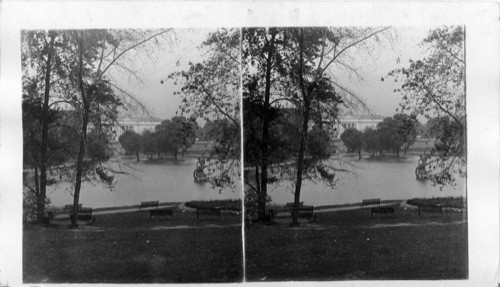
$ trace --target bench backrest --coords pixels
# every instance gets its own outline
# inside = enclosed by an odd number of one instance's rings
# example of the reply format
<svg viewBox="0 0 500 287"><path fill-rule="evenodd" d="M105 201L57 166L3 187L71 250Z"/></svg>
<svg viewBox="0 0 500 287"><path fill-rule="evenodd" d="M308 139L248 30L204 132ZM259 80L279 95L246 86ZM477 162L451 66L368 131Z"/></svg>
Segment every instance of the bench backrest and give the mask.
<svg viewBox="0 0 500 287"><path fill-rule="evenodd" d="M309 212L313 212L314 208L314 206L310 205L305 206L301 207L299 211Z"/></svg>
<svg viewBox="0 0 500 287"><path fill-rule="evenodd" d="M150 215L171 215L173 214L173 210L171 209L154 209L149 211L150 213Z"/></svg>
<svg viewBox="0 0 500 287"><path fill-rule="evenodd" d="M363 205L380 204L381 199L379 198L375 198L377 199L364 199L362 202Z"/></svg>
<svg viewBox="0 0 500 287"><path fill-rule="evenodd" d="M64 211L72 211L73 209L73 204L69 204L64 206ZM80 204L78 206L80 210L82 208L82 204Z"/></svg>
<svg viewBox="0 0 500 287"><path fill-rule="evenodd" d="M92 212L92 207L79 207L78 213L81 214L90 214L91 216ZM71 209L67 211L71 214L73 213L73 210Z"/></svg>
<svg viewBox="0 0 500 287"><path fill-rule="evenodd" d="M92 208L90 207L81 207L79 210L79 212L80 214L84 213L88 213L92 214Z"/></svg>
<svg viewBox="0 0 500 287"><path fill-rule="evenodd" d="M286 203L285 207L288 209L289 208L293 208L294 204L293 202L289 203ZM299 202L299 207L303 207L304 202Z"/></svg>

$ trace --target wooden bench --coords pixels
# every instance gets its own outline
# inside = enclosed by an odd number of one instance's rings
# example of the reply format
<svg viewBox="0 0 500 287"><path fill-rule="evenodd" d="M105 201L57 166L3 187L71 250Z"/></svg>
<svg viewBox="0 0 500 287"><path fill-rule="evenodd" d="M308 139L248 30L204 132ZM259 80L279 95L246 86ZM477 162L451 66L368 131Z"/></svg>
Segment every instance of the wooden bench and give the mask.
<svg viewBox="0 0 500 287"><path fill-rule="evenodd" d="M314 214L313 215L314 207L315 206L309 205L305 205L299 208L299 217L312 218L313 218Z"/></svg>
<svg viewBox="0 0 500 287"><path fill-rule="evenodd" d="M197 218L199 219L200 210L203 213L215 214L219 216L220 218L221 214L221 208L219 207L209 207L203 208L197 207L196 210Z"/></svg>
<svg viewBox="0 0 500 287"><path fill-rule="evenodd" d="M64 206L63 211L65 213L72 213L73 211L73 204L68 204ZM82 208L82 204L80 204L78 206L80 210Z"/></svg>
<svg viewBox="0 0 500 287"><path fill-rule="evenodd" d="M142 208L153 207L159 207L159 201L143 201L145 202L141 202L139 209L140 210L144 209Z"/></svg>
<svg viewBox="0 0 500 287"><path fill-rule="evenodd" d="M173 210L171 209L153 209L149 211L150 216L150 220L154 217L152 216L156 217L156 219L157 221L160 216L165 216L165 217L169 215L173 218Z"/></svg>
<svg viewBox="0 0 500 287"><path fill-rule="evenodd" d="M421 211L426 210L432 212L440 212L442 216L443 214L443 206L439 204L438 205L432 206L418 206L418 213L420 217L421 215Z"/></svg>
<svg viewBox="0 0 500 287"><path fill-rule="evenodd" d="M304 202L299 202L299 217L303 217L312 218L313 216L314 206L310 205L304 205ZM290 203L286 203L285 205L285 209L289 211L292 216L293 216L293 209L294 203L292 202Z"/></svg>
<svg viewBox="0 0 500 287"><path fill-rule="evenodd" d="M285 208L291 212L293 208L294 204L294 202L290 202L285 204ZM304 206L304 202L299 202L299 208L303 207Z"/></svg>
<svg viewBox="0 0 500 287"><path fill-rule="evenodd" d="M378 213L380 214L383 213L385 214L392 213L393 217L394 215L394 208L392 207L373 207L375 208L371 208L371 215L373 219L373 214Z"/></svg>
<svg viewBox="0 0 500 287"><path fill-rule="evenodd" d="M92 208L88 207L80 207L78 213L78 218L76 219L80 220L93 221L94 219L94 217L92 215ZM71 220L73 220L73 214L72 212L68 215L70 215Z"/></svg>
<svg viewBox="0 0 500 287"><path fill-rule="evenodd" d="M363 206L372 205L378 205L378 207L372 207L371 210L371 216L373 219L373 215L376 214L386 214L391 213L394 217L395 212L393 207L380 207L381 199L379 198L376 198L372 199L366 199L362 200L362 204Z"/></svg>

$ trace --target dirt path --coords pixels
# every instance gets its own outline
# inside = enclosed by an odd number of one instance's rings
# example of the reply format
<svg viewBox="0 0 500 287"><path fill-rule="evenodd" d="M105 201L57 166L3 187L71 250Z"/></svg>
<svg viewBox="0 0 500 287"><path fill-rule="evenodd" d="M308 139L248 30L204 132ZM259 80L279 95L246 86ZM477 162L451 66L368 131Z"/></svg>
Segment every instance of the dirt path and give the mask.
<svg viewBox="0 0 500 287"><path fill-rule="evenodd" d="M383 203L385 204L375 205L366 205L362 206L358 205L357 206L341 207L336 207L324 209L316 210L314 210L314 213L323 213L330 212L347 210L351 210L367 208L378 207L395 205L395 203Z"/></svg>
<svg viewBox="0 0 500 287"><path fill-rule="evenodd" d="M100 211L95 211L91 213L94 215L113 214L122 213L126 213L139 211L139 210L138 208L127 208L123 209L108 210ZM59 213L54 216L54 219L69 218L68 214L64 213ZM181 205L164 205L166 206L161 206L161 208L171 208L176 207ZM150 208L142 208L140 211L146 211L151 210L156 208L152 207Z"/></svg>

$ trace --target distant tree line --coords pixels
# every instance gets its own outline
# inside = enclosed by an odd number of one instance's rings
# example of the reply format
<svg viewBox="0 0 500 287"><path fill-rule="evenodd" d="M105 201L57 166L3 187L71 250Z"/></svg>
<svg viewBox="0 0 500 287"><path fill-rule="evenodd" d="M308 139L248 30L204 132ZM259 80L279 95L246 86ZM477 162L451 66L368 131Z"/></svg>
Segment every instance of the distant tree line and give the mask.
<svg viewBox="0 0 500 287"><path fill-rule="evenodd" d="M415 116L403 114L397 114L392 117L388 117L378 124L376 129L368 128L364 131L360 131L354 128L350 128L344 131L340 137L348 152L356 152L361 160L361 152L365 151L372 157L390 154L394 154L399 157L401 152L406 153L410 146L415 142L420 125Z"/></svg>
<svg viewBox="0 0 500 287"><path fill-rule="evenodd" d="M135 155L138 162L141 153L147 155L148 159L171 156L177 160L179 152L183 158L188 148L194 144L199 127L194 118L186 118L182 116L176 116L169 120L165 120L155 127L154 131L145 130L141 135L131 130L125 131L119 138L119 142L127 155Z"/></svg>

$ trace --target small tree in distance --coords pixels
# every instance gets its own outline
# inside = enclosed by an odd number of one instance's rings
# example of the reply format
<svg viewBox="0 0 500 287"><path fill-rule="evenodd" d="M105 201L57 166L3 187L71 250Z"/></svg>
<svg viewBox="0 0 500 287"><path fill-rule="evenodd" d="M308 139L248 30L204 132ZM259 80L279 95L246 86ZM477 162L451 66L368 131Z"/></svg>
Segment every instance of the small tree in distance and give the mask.
<svg viewBox="0 0 500 287"><path fill-rule="evenodd" d="M137 161L137 163L140 159L139 154L141 150L141 136L134 131L130 130L126 130L119 138L119 141L123 149L125 150L126 154L132 154L136 155Z"/></svg>
<svg viewBox="0 0 500 287"><path fill-rule="evenodd" d="M361 152L363 148L363 133L358 130L354 128L350 128L346 130L341 134L340 138L345 146L347 147L348 151L353 152L357 152L360 160L361 158Z"/></svg>

